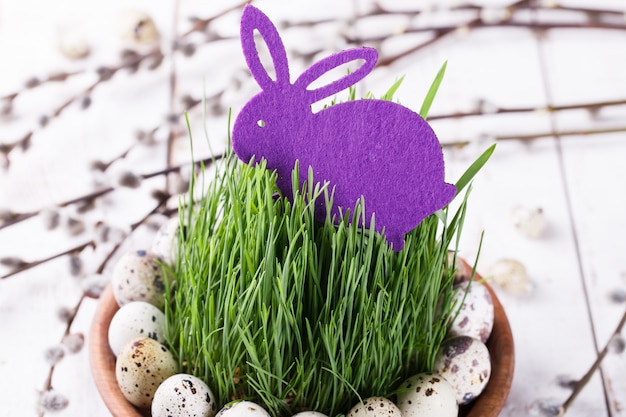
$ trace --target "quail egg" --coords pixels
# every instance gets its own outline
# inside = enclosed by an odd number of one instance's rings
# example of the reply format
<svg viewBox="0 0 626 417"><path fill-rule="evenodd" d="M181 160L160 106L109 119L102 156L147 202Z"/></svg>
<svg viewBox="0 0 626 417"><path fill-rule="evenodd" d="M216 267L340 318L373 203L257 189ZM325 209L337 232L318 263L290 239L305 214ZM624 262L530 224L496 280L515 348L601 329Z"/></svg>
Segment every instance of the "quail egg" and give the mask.
<svg viewBox="0 0 626 417"><path fill-rule="evenodd" d="M434 371L445 378L452 386L456 393L457 402L460 404L467 404L477 397L483 390L486 386L489 380L491 372L490 356L487 347L480 340L467 336L458 336L445 341L440 348L435 359Z"/></svg>
<svg viewBox="0 0 626 417"><path fill-rule="evenodd" d="M456 417L458 414L458 406L454 389L445 378L437 374L431 373L419 373L406 380L401 386L397 395L397 405L401 412L403 417L429 417L433 416L444 417Z"/></svg>
<svg viewBox="0 0 626 417"><path fill-rule="evenodd" d="M180 220L178 217L174 217L161 226L157 232L151 247L151 252L160 257L166 264L171 265L175 259L178 241L178 235L180 228Z"/></svg>
<svg viewBox="0 0 626 417"><path fill-rule="evenodd" d="M116 264L113 271L111 280L113 290L117 303L121 306L132 301L144 301L154 305L158 308L162 308L164 303L164 294L165 290L164 275L163 269L159 258L155 255L144 250L139 250L127 253L120 258Z"/></svg>
<svg viewBox="0 0 626 417"><path fill-rule="evenodd" d="M223 408L217 413L217 417L270 417L269 413L259 405L253 402L247 401L239 401L231 404Z"/></svg>
<svg viewBox="0 0 626 417"><path fill-rule="evenodd" d="M153 305L149 303L141 301L134 301L126 304L119 309L113 317L109 326L108 336L109 344L115 356L117 356L121 348L132 339L139 337L149 337L161 343L165 343L165 314Z"/></svg>
<svg viewBox="0 0 626 417"><path fill-rule="evenodd" d="M305 411L294 414L292 417L328 417L328 416L322 413L315 411Z"/></svg>
<svg viewBox="0 0 626 417"><path fill-rule="evenodd" d="M151 409L152 417L214 417L217 411L217 404L214 395L206 383L200 379L192 375L186 374L176 374L163 381L156 391L152 403Z"/></svg>
<svg viewBox="0 0 626 417"><path fill-rule="evenodd" d="M153 44L159 41L160 37L159 31L155 22L149 14L138 10L126 10L120 17L120 32L123 39L139 45Z"/></svg>
<svg viewBox="0 0 626 417"><path fill-rule="evenodd" d="M347 417L402 417L401 411L398 408L392 401L384 397L370 397L358 403L348 412Z"/></svg>
<svg viewBox="0 0 626 417"><path fill-rule="evenodd" d="M490 294L486 287L477 280L471 283L465 282L458 285L458 290L453 300L460 305L460 309L448 332L448 336L469 336L480 340L485 344L491 333L494 322L494 311L493 302Z"/></svg>
<svg viewBox="0 0 626 417"><path fill-rule="evenodd" d="M150 407L154 394L161 383L169 377L177 373L178 365L170 351L160 343L150 338L134 338L122 348L116 360L116 378L121 391L126 399L134 405L140 408Z"/></svg>

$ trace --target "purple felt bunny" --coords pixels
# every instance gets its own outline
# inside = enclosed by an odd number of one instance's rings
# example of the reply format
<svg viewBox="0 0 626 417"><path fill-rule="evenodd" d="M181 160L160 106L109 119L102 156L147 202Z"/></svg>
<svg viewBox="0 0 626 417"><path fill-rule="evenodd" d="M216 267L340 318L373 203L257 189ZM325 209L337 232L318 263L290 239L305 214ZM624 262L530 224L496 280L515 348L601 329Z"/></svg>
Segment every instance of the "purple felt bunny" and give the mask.
<svg viewBox="0 0 626 417"><path fill-rule="evenodd" d="M414 111L393 102L369 99L340 103L313 114L311 104L340 92L364 78L375 66L378 55L376 49L362 47L340 52L315 63L291 84L286 51L276 28L264 13L249 5L244 8L241 24L241 42L247 65L262 91L248 102L237 117L232 134L232 146L237 156L243 161L266 159L268 169L276 170L278 175L277 185L285 196L291 196L291 175L295 162L299 159L300 181L306 180L308 169L312 167L315 181L322 183L328 182L334 190L332 214L352 210L359 198L364 197L367 223L375 214L375 230L383 232L394 251L404 248L404 234L415 228L424 218L447 205L455 195L457 189L444 181L444 162L441 147L431 127ZM309 89L310 84L332 69L355 60L364 60L363 64L355 71L322 87ZM274 81L263 67L255 45L254 30L260 33L270 52L276 75ZM316 217L322 221L326 215L323 203L316 209Z"/></svg>

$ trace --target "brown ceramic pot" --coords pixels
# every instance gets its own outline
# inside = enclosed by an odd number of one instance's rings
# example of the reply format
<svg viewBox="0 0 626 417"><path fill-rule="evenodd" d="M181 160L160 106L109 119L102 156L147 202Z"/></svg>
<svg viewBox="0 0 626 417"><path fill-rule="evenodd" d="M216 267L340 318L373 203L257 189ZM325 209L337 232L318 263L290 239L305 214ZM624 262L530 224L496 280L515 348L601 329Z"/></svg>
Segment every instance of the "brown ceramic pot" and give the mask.
<svg viewBox="0 0 626 417"><path fill-rule="evenodd" d="M493 330L487 344L491 357L492 371L488 384L483 393L473 402L466 406L461 406L459 417L498 417L505 403L509 393L512 381L514 368L514 347L511 329L503 308L492 289L486 285L493 299L495 320ZM117 385L115 373L115 358L109 347L108 340L108 328L113 316L118 309L111 287L109 285L102 295L97 310L95 314L90 337L90 358L92 373L97 387L107 407L114 417L134 417L149 416L149 411L137 409L127 401Z"/></svg>

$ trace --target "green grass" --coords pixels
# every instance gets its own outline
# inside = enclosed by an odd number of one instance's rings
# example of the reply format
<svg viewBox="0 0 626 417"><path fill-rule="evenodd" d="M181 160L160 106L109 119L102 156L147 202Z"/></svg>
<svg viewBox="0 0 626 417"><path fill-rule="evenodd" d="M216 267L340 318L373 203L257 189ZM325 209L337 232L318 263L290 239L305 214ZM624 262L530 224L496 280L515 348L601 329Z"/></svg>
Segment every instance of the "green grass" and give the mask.
<svg viewBox="0 0 626 417"><path fill-rule="evenodd" d="M437 351L445 336L449 319L456 311L452 303L454 270L448 259L448 250L457 248L467 204L467 192L453 214L446 208L427 218L406 237L405 250L392 252L383 236L375 232L373 224L350 223L343 219L313 220L316 200L332 205L332 193L315 182L310 173L303 189L294 188L291 200L281 195L275 183L276 174L266 170L262 160L258 165L241 163L229 152L213 179L202 185L203 193L198 204L181 204L181 222L186 226L179 239L179 256L166 302L169 342L184 371L196 375L207 382L222 405L236 399L248 399L263 405L274 417L287 416L302 410L315 410L333 416L347 412L360 398L391 395L402 380L418 372L431 369ZM494 150L490 148L468 170L457 184L460 193ZM363 218L359 202L353 209L355 219ZM195 202L193 183L188 199Z"/></svg>

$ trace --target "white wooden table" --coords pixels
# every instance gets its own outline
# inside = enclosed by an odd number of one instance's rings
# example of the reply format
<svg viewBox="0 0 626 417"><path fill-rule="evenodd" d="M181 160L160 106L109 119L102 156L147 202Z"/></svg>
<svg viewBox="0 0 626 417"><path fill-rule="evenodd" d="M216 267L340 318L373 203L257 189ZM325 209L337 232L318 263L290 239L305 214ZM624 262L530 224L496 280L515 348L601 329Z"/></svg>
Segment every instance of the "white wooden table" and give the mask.
<svg viewBox="0 0 626 417"><path fill-rule="evenodd" d="M524 265L531 287L524 295L495 286L510 320L516 343L516 371L512 390L502 416L540 415L537 404L559 406L571 392L558 381L581 378L608 340L626 310L626 262L622 233L626 233L626 105L597 110L545 111L432 120L441 142L470 141L466 147L446 147L447 177L454 183L465 168L498 137L546 134L534 140L499 140L495 154L474 183L462 242L463 256L474 260L483 230L485 234L478 269L489 278L490 266L509 258ZM177 101L171 108L169 79L173 66L168 58L154 71L141 70L132 76L122 72L93 91L91 107L83 112L74 103L44 128L37 127L39 118L94 81L93 71L98 65L118 63L117 53L124 45L115 28L119 14L129 7L150 12L160 30L165 51L175 37L189 27L187 16L210 17L227 6L198 1L160 2L140 1L82 2L76 1L0 0L0 97L20 89L31 75L42 77L54 70L90 69L87 74L25 92L14 101L15 116L0 118L0 143L6 143L33 129L32 146L27 152L12 151L10 168L0 173L0 207L25 212L47 208L92 191L94 178L87 165L93 159L109 160L129 147L135 130L159 127L156 146L137 146L111 168L111 173L131 169L143 174L165 167L166 114L184 110ZM376 71L362 88L381 94L398 76L407 75L397 97L406 106L417 109L435 73L445 60L449 61L446 77L430 115L473 111L481 98L483 112L494 113L497 108L545 107L626 99L626 30L549 30L542 39L526 28L494 28L480 30L461 30L412 56ZM81 282L97 268L112 244L100 244L96 250L83 250L84 270L78 278L70 275L66 256L0 281L0 416L37 416L37 399L50 370L43 351L59 343L66 328L55 313L62 307L73 307L81 296ZM98 220L123 227L141 218L154 204L149 191L164 184L159 176L136 189L118 188L96 204L96 209L80 216L67 207L62 214L83 218L88 231L75 237L62 230L46 231L40 216L0 230L0 257L18 256L28 261L44 258L90 240ZM236 74L243 83L240 91L225 94L222 103L236 111L258 88L246 72L237 40L199 48L191 58L176 57L176 95L211 96ZM611 352L566 415L571 416L626 416L626 356ZM108 416L90 375L86 348L60 361L53 372L52 386L70 400L58 416ZM296 20L325 16L341 20L366 11L365 2L312 2L298 3L274 0L256 4L272 16ZM304 51L310 46L341 47L336 26L312 32L293 30L282 33L288 49ZM58 53L55 36L63 27L83 31L93 49L89 58L76 63ZM543 236L528 238L516 229L510 213L518 206L542 209L548 224ZM109 273L115 259L126 249L147 247L155 231L142 225L125 243L103 274ZM207 124L214 150L225 148L226 115L208 117ZM70 330L87 334L97 300L85 299ZM197 153L206 155L200 111L190 112ZM569 0L557 4L625 10L623 0L588 2ZM220 33L237 36L238 12L219 20ZM361 36L383 32L389 22L370 21L359 27ZM433 11L416 19L417 25L445 22L451 16ZM177 162L189 159L188 141L181 139L174 150ZM553 132L614 129L618 132L591 135L573 134L555 136ZM489 2L491 17L510 2ZM390 54L403 46L390 41L380 50ZM302 64L293 64L292 77L303 70ZM407 23L401 19L391 22L397 30ZM563 19L586 21L584 14ZM613 21L622 25L625 17L616 15ZM0 276L11 270L0 266Z"/></svg>

